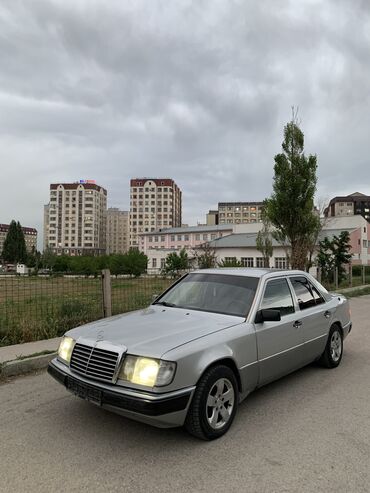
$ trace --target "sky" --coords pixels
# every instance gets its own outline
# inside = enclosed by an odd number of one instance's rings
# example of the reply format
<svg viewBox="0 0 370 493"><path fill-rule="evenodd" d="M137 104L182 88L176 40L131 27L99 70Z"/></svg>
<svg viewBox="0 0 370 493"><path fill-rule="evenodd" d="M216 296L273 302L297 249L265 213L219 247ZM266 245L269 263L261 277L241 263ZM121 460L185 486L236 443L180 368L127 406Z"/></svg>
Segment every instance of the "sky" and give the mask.
<svg viewBox="0 0 370 493"><path fill-rule="evenodd" d="M49 183L94 179L108 190L108 206L127 210L129 206L129 179L135 177L171 177L183 191L183 222L190 224L205 221L205 213L220 201L259 201L270 195L272 190L274 156L280 152L284 126L291 118L293 106L298 109L298 117L305 136L305 154L317 154L318 167L317 201L358 191L370 195L370 3L366 0L239 0L99 0L0 0L0 224L16 219L23 225L37 228L42 242L43 205L49 201Z"/></svg>

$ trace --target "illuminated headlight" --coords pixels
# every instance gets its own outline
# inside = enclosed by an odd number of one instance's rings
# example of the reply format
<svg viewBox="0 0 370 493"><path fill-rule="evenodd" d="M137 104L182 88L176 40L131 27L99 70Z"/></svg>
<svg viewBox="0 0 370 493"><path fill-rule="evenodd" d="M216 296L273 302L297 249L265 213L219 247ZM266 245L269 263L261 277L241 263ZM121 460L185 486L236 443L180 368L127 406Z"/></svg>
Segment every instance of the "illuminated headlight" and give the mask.
<svg viewBox="0 0 370 493"><path fill-rule="evenodd" d="M159 386L164 386L169 384L172 382L176 368L176 363L154 359L129 355L125 359L120 373L118 378L136 384L150 387Z"/></svg>
<svg viewBox="0 0 370 493"><path fill-rule="evenodd" d="M72 338L67 336L64 336L59 346L58 353L58 358L62 360L65 363L69 364L74 346L76 341Z"/></svg>

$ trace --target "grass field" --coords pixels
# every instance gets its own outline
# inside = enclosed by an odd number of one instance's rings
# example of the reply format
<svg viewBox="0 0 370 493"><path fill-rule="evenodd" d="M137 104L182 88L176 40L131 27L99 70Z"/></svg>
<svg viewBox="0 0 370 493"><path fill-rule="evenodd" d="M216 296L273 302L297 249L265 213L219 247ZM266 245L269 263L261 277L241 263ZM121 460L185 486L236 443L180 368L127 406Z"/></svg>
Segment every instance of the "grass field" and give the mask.
<svg viewBox="0 0 370 493"><path fill-rule="evenodd" d="M102 290L100 279L77 277L5 277L0 279L0 346L56 337L71 328L103 317ZM172 281L168 279L156 278L119 278L112 280L112 313L117 314L145 307L150 303L154 294L158 294L168 287Z"/></svg>

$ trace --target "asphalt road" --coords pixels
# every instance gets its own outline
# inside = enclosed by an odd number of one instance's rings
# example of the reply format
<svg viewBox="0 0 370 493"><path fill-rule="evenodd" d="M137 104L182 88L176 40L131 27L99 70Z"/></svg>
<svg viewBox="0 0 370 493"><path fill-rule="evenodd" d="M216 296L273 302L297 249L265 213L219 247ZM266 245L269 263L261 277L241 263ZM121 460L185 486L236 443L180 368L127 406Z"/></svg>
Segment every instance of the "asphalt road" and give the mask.
<svg viewBox="0 0 370 493"><path fill-rule="evenodd" d="M345 353L340 367L334 370L310 366L255 392L240 406L237 418L227 435L215 442L203 442L190 437L182 429L160 430L106 412L71 395L45 373L14 379L0 385L0 492L96 491L145 492L305 492L370 492L370 296L351 300L354 328L345 343Z"/></svg>

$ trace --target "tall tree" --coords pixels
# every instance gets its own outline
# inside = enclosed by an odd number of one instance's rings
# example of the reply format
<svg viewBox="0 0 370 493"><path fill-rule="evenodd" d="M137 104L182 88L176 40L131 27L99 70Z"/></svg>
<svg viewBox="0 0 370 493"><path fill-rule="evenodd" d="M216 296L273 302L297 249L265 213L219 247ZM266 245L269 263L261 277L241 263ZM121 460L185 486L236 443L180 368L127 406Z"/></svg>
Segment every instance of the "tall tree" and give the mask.
<svg viewBox="0 0 370 493"><path fill-rule="evenodd" d="M317 180L316 174L317 168L317 157L311 155L307 158L304 154L304 135L300 128L294 113L292 119L284 128L284 140L282 144L283 152L275 156L273 191L271 197L265 200L264 209L267 218L276 229L276 233L281 238L286 238L291 250L290 263L292 268L305 269L310 246L312 239L312 235L318 226L319 218L314 211L314 198Z"/></svg>
<svg viewBox="0 0 370 493"><path fill-rule="evenodd" d="M273 251L272 238L272 234L270 230L270 224L266 217L263 220L263 226L261 230L257 233L256 244L257 249L261 252L263 259L265 269L270 267L270 258L272 257Z"/></svg>
<svg viewBox="0 0 370 493"><path fill-rule="evenodd" d="M6 237L4 241L2 255L3 260L14 263L25 263L27 259L27 253L24 235L22 228L19 222L12 220L10 224L8 232Z"/></svg>

